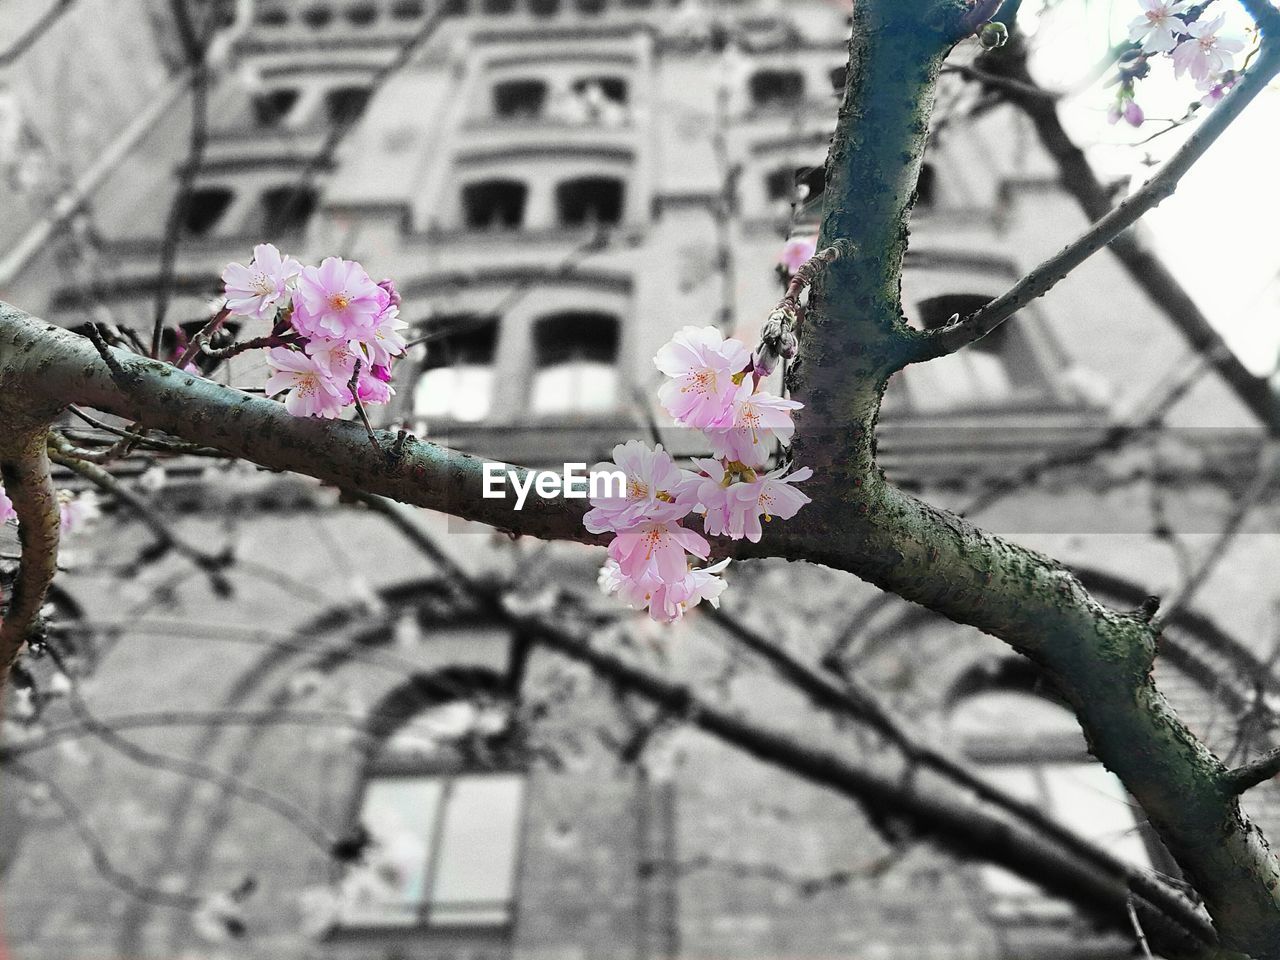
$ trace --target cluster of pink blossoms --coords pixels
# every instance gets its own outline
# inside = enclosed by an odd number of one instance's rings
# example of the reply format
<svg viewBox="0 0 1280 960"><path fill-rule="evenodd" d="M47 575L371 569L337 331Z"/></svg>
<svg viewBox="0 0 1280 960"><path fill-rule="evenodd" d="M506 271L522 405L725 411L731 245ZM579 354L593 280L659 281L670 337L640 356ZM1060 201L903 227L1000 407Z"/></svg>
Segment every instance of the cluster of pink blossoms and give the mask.
<svg viewBox="0 0 1280 960"><path fill-rule="evenodd" d="M704 599L716 605L726 585L719 575L730 561L693 569L689 556L705 561L711 553L706 537L680 523L692 514L702 514L705 534L759 542L763 531L761 520L790 519L810 499L792 485L813 475L807 467L789 473L787 467L763 473L775 438L784 444L793 436L792 412L803 405L761 390L762 362L740 341L723 338L714 327L685 327L657 352L654 363L668 379L659 390L659 400L678 425L703 432L714 457L694 460L697 471L679 468L661 445L652 448L638 440L615 446L613 462L596 465L596 472L619 471L627 477L623 493L593 498L583 523L591 533L615 533L600 579L601 588L659 622L672 622Z"/></svg>
<svg viewBox="0 0 1280 960"><path fill-rule="evenodd" d="M1108 121L1114 125L1121 119L1136 127L1144 123L1145 115L1135 99L1135 83L1149 74L1148 57L1163 53L1171 58L1176 77L1189 75L1202 93L1201 105L1210 106L1219 101L1236 81L1237 75L1233 67L1234 55L1243 49L1244 43L1240 39L1220 35L1226 15L1206 20L1192 19L1193 5L1185 0L1139 0L1143 12L1129 24L1129 40L1141 44L1140 48L1121 59L1118 73L1112 82L1118 85L1117 97L1108 112Z"/></svg>
<svg viewBox="0 0 1280 960"><path fill-rule="evenodd" d="M267 356L272 373L265 386L268 396L285 392L285 406L292 415L335 418L358 398L364 404L386 404L394 393L390 383L394 361L405 353L406 343L401 332L408 326L399 316L400 298L391 280L374 282L359 263L330 256L318 266L304 266L269 243L255 246L253 261L247 266L232 262L223 272L227 313L275 323Z"/></svg>

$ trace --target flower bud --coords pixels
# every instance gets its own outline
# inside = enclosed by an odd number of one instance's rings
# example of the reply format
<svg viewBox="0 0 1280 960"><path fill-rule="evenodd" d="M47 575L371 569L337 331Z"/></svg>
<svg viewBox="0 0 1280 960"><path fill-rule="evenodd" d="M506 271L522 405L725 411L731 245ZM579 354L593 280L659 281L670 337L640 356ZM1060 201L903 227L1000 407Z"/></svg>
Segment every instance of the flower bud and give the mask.
<svg viewBox="0 0 1280 960"><path fill-rule="evenodd" d="M388 278L378 282L377 286L387 293L390 298L390 305L397 307L401 306L402 300L393 280Z"/></svg>
<svg viewBox="0 0 1280 960"><path fill-rule="evenodd" d="M779 353L782 358L788 360L794 359L798 353L798 339L795 333L789 330L783 333L780 343Z"/></svg>
<svg viewBox="0 0 1280 960"><path fill-rule="evenodd" d="M763 379L771 375L776 368L780 356L777 350L763 343L753 356L753 372L757 378Z"/></svg>
<svg viewBox="0 0 1280 960"><path fill-rule="evenodd" d="M978 32L978 38L983 48L987 50L992 50L1003 46L1007 43L1009 36L1008 31L1004 24L996 22L989 22L982 25Z"/></svg>

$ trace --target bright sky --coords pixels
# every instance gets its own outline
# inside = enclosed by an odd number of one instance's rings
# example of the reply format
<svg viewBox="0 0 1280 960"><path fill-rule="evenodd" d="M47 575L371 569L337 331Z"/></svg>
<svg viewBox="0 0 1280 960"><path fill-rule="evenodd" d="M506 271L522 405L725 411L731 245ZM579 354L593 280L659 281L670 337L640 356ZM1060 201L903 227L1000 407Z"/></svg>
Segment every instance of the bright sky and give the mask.
<svg viewBox="0 0 1280 960"><path fill-rule="evenodd" d="M1246 365L1258 373L1271 373L1280 354L1280 175L1280 83L1260 95L1182 181L1177 193L1143 219L1164 259ZM1141 146L1133 145L1167 126L1157 119L1181 117L1199 94L1188 76L1176 81L1167 57L1156 57L1151 75L1137 84L1137 98L1149 119L1138 131L1124 124L1109 127L1104 116L1115 92L1098 82L1065 101L1060 114L1075 142L1088 146L1089 157L1105 179L1135 174L1135 188L1150 174L1145 159L1164 160L1196 126L1197 120ZM1038 50L1033 66L1039 80L1055 89L1074 89L1111 44L1127 38L1126 26L1141 10L1137 0L1070 0L1046 5L1055 8L1041 19L1035 39ZM1252 22L1234 0L1217 0L1209 15L1227 15L1224 33L1244 38ZM1034 1L1023 6L1031 14L1042 5ZM1026 17L1029 28L1035 26L1035 17Z"/></svg>

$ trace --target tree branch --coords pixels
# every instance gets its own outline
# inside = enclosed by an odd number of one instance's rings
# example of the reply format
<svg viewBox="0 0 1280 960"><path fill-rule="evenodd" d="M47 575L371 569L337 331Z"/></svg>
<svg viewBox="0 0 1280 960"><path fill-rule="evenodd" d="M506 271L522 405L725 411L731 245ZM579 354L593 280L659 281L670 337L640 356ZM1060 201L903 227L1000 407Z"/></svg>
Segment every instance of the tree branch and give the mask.
<svg viewBox="0 0 1280 960"><path fill-rule="evenodd" d="M1251 373L1228 346L1174 274L1148 245L1141 223L1113 239L1108 247L1132 280L1170 318L1192 348L1211 361L1215 370L1271 433L1280 435L1280 412L1267 380ZM1110 191L1098 178L1083 151L1071 140L1059 118L1056 105L1040 97L1020 95L1018 88L1004 88L1006 99L1024 112L1033 124L1041 143L1058 166L1061 185L1071 194L1091 221L1100 220L1113 209ZM1011 23L1011 42L981 59L985 68L1038 91L1027 64L1028 51L1026 42Z"/></svg>
<svg viewBox="0 0 1280 960"><path fill-rule="evenodd" d="M604 537L587 533L582 523L586 500L529 498L524 510L518 511L509 485L503 485L503 497L484 498L482 460L410 437L395 462L370 447L365 431L358 423L292 417L280 403L251 395L137 355L105 348L128 377L114 377L91 343L78 335L44 324L6 304L0 303L0 384L15 383L12 404L39 407L48 423L69 403L85 405L270 468L300 473L346 488L375 493L512 532L546 538L605 543ZM375 431L383 448L395 446L398 434L390 431ZM528 470L502 465L524 479ZM39 375L28 372L39 364Z"/></svg>
<svg viewBox="0 0 1280 960"><path fill-rule="evenodd" d="M40 613L49 586L56 572L60 524L60 509L51 479L43 429L32 425L23 426L21 418L15 413L12 420L5 399L0 396L0 478L18 516L21 553L18 573L0 629L0 693L10 668L26 641L38 635L40 628ZM11 388L0 373L0 395Z"/></svg>
<svg viewBox="0 0 1280 960"><path fill-rule="evenodd" d="M1226 773L1223 778L1224 788L1232 794L1238 795L1273 778L1280 774L1280 746L1261 756Z"/></svg>
<svg viewBox="0 0 1280 960"><path fill-rule="evenodd" d="M1137 191L1099 220L1078 239L1038 266L1005 293L967 317L918 337L918 351L912 360L917 362L949 354L985 336L1027 304L1046 293L1070 272L1134 224L1146 213L1173 194L1181 178L1249 104L1280 71L1280 49L1265 43L1253 66L1244 73L1240 81L1160 170Z"/></svg>

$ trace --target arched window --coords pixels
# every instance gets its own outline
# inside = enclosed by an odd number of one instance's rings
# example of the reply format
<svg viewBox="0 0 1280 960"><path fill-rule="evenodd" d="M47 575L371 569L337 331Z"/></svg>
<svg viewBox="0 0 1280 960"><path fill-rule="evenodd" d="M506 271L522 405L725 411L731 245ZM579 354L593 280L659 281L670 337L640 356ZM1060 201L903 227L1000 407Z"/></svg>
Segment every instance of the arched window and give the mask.
<svg viewBox="0 0 1280 960"><path fill-rule="evenodd" d="M409 20L422 17L424 13L424 5L422 0L396 0L391 7L391 14L394 19L403 20Z"/></svg>
<svg viewBox="0 0 1280 960"><path fill-rule="evenodd" d="M326 110L329 121L336 126L348 126L357 122L363 114L371 98L372 90L364 86L345 86L330 90L325 97Z"/></svg>
<svg viewBox="0 0 1280 960"><path fill-rule="evenodd" d="M631 120L628 108L628 86L626 80L618 76L603 75L577 78L571 85L571 92L582 104L582 122L599 124L609 127L623 127Z"/></svg>
<svg viewBox="0 0 1280 960"><path fill-rule="evenodd" d="M517 79L497 83L493 89L493 108L495 116L503 118L528 119L536 118L542 114L547 98L547 85L544 81L535 79Z"/></svg>
<svg viewBox="0 0 1280 960"><path fill-rule="evenodd" d="M290 185L269 189L263 192L260 200L265 230L269 233L282 233L297 232L303 230L313 214L318 203L318 193L315 189Z"/></svg>
<svg viewBox="0 0 1280 960"><path fill-rule="evenodd" d="M259 12L256 19L259 24L266 27L276 28L285 26L289 21L289 12L282 6L276 6L263 9Z"/></svg>
<svg viewBox="0 0 1280 960"><path fill-rule="evenodd" d="M804 98L804 78L802 72L791 70L763 70L754 74L749 80L749 91L753 105L758 108L769 108L795 105Z"/></svg>
<svg viewBox="0 0 1280 960"><path fill-rule="evenodd" d="M378 7L372 2L358 2L347 7L344 14L348 22L355 26L368 26L374 23L378 15Z"/></svg>
<svg viewBox="0 0 1280 960"><path fill-rule="evenodd" d="M462 193L464 224L471 229L493 229L498 228L517 229L522 225L528 189L524 183L512 180L492 179L477 182L464 187Z"/></svg>
<svg viewBox="0 0 1280 960"><path fill-rule="evenodd" d="M1145 834L1139 826L1138 809L1118 779L1088 754L1086 743L1074 714L1040 683L1031 666L1008 660L995 670L976 673L963 681L950 710L949 721L966 754L979 765L984 776L1010 794L1041 809L1078 834L1097 843L1120 858L1142 869L1151 869L1152 861ZM1057 912L1057 908L1038 887L1000 867L988 865L981 869L997 913L1010 914Z"/></svg>
<svg viewBox="0 0 1280 960"><path fill-rule="evenodd" d="M556 189L556 198L559 220L562 226L572 227L596 224L616 224L621 221L624 207L625 187L621 179L610 177L582 177L560 183Z"/></svg>
<svg viewBox="0 0 1280 960"><path fill-rule="evenodd" d="M485 420L491 408L494 374L493 368L498 328L498 319L472 315L462 315L455 317L438 319L435 329L441 333L429 340L422 374L415 385L413 400L414 416L421 418L439 418L462 423L472 423Z"/></svg>
<svg viewBox="0 0 1280 960"><path fill-rule="evenodd" d="M252 103L255 122L260 127L275 127L280 125L294 108L300 99L300 91L296 88L279 88L254 95Z"/></svg>
<svg viewBox="0 0 1280 960"><path fill-rule="evenodd" d="M611 315L585 312L571 312L541 318L534 326L535 370L532 387L531 406L535 414L595 414L609 412L616 408L618 400L618 380L617 357L619 341L619 321Z"/></svg>
<svg viewBox="0 0 1280 960"><path fill-rule="evenodd" d="M525 799L526 776L515 748L509 705L480 697L443 702L427 707L389 736L368 764L357 818L369 841L360 861L346 872L341 885L341 925L348 927L502 930L513 922L517 867Z"/></svg>
<svg viewBox="0 0 1280 960"><path fill-rule="evenodd" d="M328 26L333 21L333 10L326 5L317 5L305 9L301 15L302 20L313 29L320 29Z"/></svg>
<svg viewBox="0 0 1280 960"><path fill-rule="evenodd" d="M231 189L223 187L206 187L193 190L189 196L183 217L183 231L187 236L198 237L208 235L225 215L233 202L235 195Z"/></svg>

